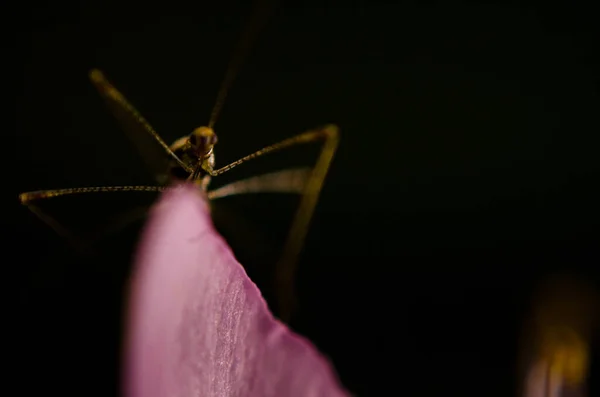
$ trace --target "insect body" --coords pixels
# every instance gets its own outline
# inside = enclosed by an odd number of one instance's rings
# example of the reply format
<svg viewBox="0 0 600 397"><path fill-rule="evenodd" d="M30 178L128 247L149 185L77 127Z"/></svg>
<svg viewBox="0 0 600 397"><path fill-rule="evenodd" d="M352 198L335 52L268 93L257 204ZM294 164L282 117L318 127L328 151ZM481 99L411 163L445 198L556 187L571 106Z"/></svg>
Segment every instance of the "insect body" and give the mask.
<svg viewBox="0 0 600 397"><path fill-rule="evenodd" d="M175 141L170 147L174 154L179 157L188 168L183 168L178 162L171 160L168 166L168 175L173 179L186 179L192 176L192 179L200 179L206 191L210 178L209 173L214 169L215 163L214 146L217 142L217 136L212 128L206 127L198 127L188 136L183 137ZM186 170L193 169L200 164L200 173L195 177Z"/></svg>
<svg viewBox="0 0 600 397"><path fill-rule="evenodd" d="M35 205L37 201L61 196L105 192L161 192L174 181L186 180L194 182L205 192L210 200L234 195L264 192L301 194L301 200L284 247L282 256L276 268L276 287L279 291L280 315L284 321L289 319L293 290L293 278L298 257L326 175L337 148L339 139L338 128L334 125L328 125L308 131L263 148L220 168L215 168L215 147L218 138L213 128L219 110L233 78L233 73L239 62L239 57L234 56L220 90L208 126L198 127L189 134L168 145L145 119L105 77L103 73L95 69L90 72L91 80L129 137L137 146L150 170L155 174L158 184L154 186L113 186L87 187L37 191L22 193L19 197L22 204L26 205L37 215L59 233L74 240L73 236L55 220L44 213ZM208 189L211 178L224 173L243 163L266 154L301 144L308 144L322 141L322 149L314 167L289 169L261 175L231 183L213 190ZM248 41L247 32L242 37L239 52L244 52ZM262 21L264 16L259 12L253 19ZM257 27L250 24L248 31L254 32Z"/></svg>

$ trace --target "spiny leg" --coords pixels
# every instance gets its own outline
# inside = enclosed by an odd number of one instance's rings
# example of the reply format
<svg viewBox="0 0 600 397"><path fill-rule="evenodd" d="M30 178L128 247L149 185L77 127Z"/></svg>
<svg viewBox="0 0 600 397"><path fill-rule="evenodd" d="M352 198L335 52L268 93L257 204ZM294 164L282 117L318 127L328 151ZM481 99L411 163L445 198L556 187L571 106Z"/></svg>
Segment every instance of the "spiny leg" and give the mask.
<svg viewBox="0 0 600 397"><path fill-rule="evenodd" d="M301 193L310 175L311 168L298 168L280 171L236 181L208 192L208 199L213 200L234 195L265 192L282 193ZM80 251L86 251L84 241L74 235L54 218L44 212L38 207L32 204L32 202L68 195L92 193L136 191L151 192L161 192L167 187L151 186L117 186L115 187L91 187L35 191L23 193L19 196L21 203L25 206L58 234L67 240ZM116 231L141 218L147 211L147 207L133 209L118 217L105 231L98 233L94 240L107 233ZM204 186L199 185L202 190L206 190Z"/></svg>
<svg viewBox="0 0 600 397"><path fill-rule="evenodd" d="M159 186L108 186L106 187L89 187L73 188L50 190L45 190L26 192L19 195L20 202L58 234L64 238L81 253L89 252L91 246L85 243L81 238L77 237L55 219L49 215L43 212L40 208L33 204L34 202L62 196L81 194L112 192L130 192L134 191L141 192L161 192L169 187Z"/></svg>
<svg viewBox="0 0 600 397"><path fill-rule="evenodd" d="M308 131L295 136L265 147L255 152L241 158L223 167L216 170L204 170L212 176L216 176L224 173L241 164L264 155L282 150L291 147L303 144L308 144L320 141L331 142L335 142L333 152L337 147L337 143L339 140L339 130L337 126L333 125L328 125L321 128Z"/></svg>
<svg viewBox="0 0 600 397"><path fill-rule="evenodd" d="M236 181L207 192L209 200L214 200L235 195L257 193L302 193L313 169L307 167L305 168L297 168L284 170L252 177L245 179Z"/></svg>
<svg viewBox="0 0 600 397"><path fill-rule="evenodd" d="M254 258L261 262L273 253L268 247L273 247L273 243L253 225L242 214L236 213L219 199L234 196L259 193L294 194L301 194L312 171L311 167L288 169L260 175L236 181L206 192L211 203L211 214L215 224L219 226L219 230L227 234L227 240L238 248L241 255L249 255L245 259Z"/></svg>
<svg viewBox="0 0 600 397"><path fill-rule="evenodd" d="M139 192L161 192L168 188L163 186L150 186L131 185L127 186L115 186L93 187L68 188L64 189L43 190L20 193L19 198L21 204L26 205L34 201L56 197L78 194L112 192L136 191Z"/></svg>
<svg viewBox="0 0 600 397"><path fill-rule="evenodd" d="M339 132L336 126L328 126L324 134L325 141L316 164L304 190L299 207L295 215L281 258L276 267L275 280L279 298L279 311L282 321L289 323L293 313L295 301L294 280L299 256L307 234L309 225L313 215L326 176L338 146L339 142Z"/></svg>
<svg viewBox="0 0 600 397"><path fill-rule="evenodd" d="M173 152L149 123L109 81L105 77L103 73L96 69L90 70L90 79L105 100L109 108L120 123L123 129L137 147L146 163L153 173L158 176L164 173L167 168L167 160L164 156L165 152L181 166L186 171L191 172L192 170L176 155ZM161 151L155 144L155 143L163 147Z"/></svg>
<svg viewBox="0 0 600 397"><path fill-rule="evenodd" d="M302 248L315 207L326 176L338 146L339 142L339 129L332 124L319 129L311 130L262 149L216 170L205 170L212 176L220 175L245 162L263 155L301 144L305 144L324 141L320 155L304 187L300 204L296 213L280 259L276 267L275 281L278 299L279 317L285 322L289 322L292 314L294 303L294 278L296 271L298 257Z"/></svg>

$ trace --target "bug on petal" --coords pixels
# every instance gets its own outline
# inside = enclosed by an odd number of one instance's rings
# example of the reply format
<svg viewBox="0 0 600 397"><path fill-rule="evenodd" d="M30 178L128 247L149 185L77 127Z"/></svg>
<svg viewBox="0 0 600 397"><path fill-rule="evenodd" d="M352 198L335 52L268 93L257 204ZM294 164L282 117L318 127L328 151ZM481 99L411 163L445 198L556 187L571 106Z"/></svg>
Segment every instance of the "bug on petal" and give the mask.
<svg viewBox="0 0 600 397"><path fill-rule="evenodd" d="M130 397L205 396L319 396L344 397L349 395L340 383L332 366L309 341L295 334L286 326L273 318L256 285L250 280L224 240L213 227L206 201L190 183L166 191L152 211L138 247L130 293L124 369L124 396Z"/></svg>
<svg viewBox="0 0 600 397"><path fill-rule="evenodd" d="M278 293L279 312L283 319L289 319L293 297L293 280L298 257L302 248L315 207L326 176L339 142L339 131L336 125L327 125L306 131L253 152L220 168L216 167L215 150L218 140L214 127L223 104L242 60L249 50L251 43L273 8L269 1L259 1L234 53L218 94L207 125L198 127L171 144L166 143L150 124L106 77L104 73L95 69L89 73L90 79L124 130L139 149L148 167L155 175L157 184L148 186L102 186L33 191L20 194L20 201L56 231L77 244L79 238L39 208L38 202L63 196L86 195L97 193L160 192L174 182L185 180L193 182L213 200L235 195L264 192L301 194L301 198L279 261L275 269L276 288ZM292 147L312 143L322 143L322 148L314 167L288 169L237 181L210 191L211 179L253 159ZM142 215L145 211L137 211L135 215Z"/></svg>

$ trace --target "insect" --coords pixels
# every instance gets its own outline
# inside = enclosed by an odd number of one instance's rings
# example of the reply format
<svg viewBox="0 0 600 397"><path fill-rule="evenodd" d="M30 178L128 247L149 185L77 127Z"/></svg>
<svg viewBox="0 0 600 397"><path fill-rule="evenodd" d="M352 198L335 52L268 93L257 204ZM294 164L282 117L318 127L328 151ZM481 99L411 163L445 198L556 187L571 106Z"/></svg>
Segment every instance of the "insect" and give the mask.
<svg viewBox="0 0 600 397"><path fill-rule="evenodd" d="M143 186L102 186L33 191L20 194L19 201L64 237L74 237L55 220L40 210L36 203L61 196L93 194L103 192L119 193L132 192L161 192L175 182L185 180L195 183L212 200L234 195L269 192L274 193L293 193L301 195L300 203L292 222L290 230L275 272L275 284L280 316L283 321L289 321L293 299L293 279L298 258L322 187L339 142L339 132L336 125L328 125L307 131L256 151L220 168L215 167L215 151L217 136L213 127L243 56L248 50L250 42L265 19L265 9L257 6L232 58L221 86L208 124L195 129L189 134L178 139L169 146L116 87L112 85L101 71L94 69L89 74L90 79L124 130L138 147L147 165L156 176L157 185ZM233 182L213 190L209 189L211 179L255 158L298 145L322 142L322 149L314 167L288 169Z"/></svg>

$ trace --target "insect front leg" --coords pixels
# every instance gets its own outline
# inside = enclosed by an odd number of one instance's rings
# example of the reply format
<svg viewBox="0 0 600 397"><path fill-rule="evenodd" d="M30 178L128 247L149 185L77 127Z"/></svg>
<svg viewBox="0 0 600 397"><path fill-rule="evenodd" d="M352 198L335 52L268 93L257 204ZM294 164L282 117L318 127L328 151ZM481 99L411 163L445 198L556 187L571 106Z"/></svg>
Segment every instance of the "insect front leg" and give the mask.
<svg viewBox="0 0 600 397"><path fill-rule="evenodd" d="M73 233L52 217L43 211L35 204L44 201L58 199L63 196L84 195L104 193L144 192L157 193L164 191L167 188L163 186L104 186L102 187L88 187L46 190L26 192L19 195L20 202L58 234L69 242L75 249L81 253L90 253L93 243L86 241ZM130 211L117 219L115 219L106 226L106 230L118 230L124 227L143 216L146 210L137 208ZM99 233L94 240L96 240L102 235L107 233Z"/></svg>

